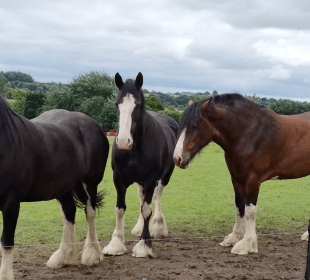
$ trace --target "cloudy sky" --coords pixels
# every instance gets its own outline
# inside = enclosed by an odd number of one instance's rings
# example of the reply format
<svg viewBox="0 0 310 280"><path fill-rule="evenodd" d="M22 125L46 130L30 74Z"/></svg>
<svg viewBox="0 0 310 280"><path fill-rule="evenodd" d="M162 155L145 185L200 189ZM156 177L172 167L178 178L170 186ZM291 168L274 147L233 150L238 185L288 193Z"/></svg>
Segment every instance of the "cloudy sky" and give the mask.
<svg viewBox="0 0 310 280"><path fill-rule="evenodd" d="M114 77L115 73L119 72L123 78L135 78L139 70L144 76L144 88L163 92L202 91L236 92L279 98L287 98L310 101L310 9L309 0L211 0L207 1L195 0L119 1L43 0L0 0L0 71L19 71L27 73L40 82L68 82L76 75L94 70L103 71Z"/></svg>

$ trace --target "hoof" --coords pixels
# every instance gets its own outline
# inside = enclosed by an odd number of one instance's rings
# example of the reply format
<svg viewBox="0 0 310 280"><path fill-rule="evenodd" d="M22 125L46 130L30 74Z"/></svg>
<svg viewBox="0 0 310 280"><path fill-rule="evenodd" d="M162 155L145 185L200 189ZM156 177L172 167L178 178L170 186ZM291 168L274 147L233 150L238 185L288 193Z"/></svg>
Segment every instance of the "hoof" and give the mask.
<svg viewBox="0 0 310 280"><path fill-rule="evenodd" d="M132 256L135 257L145 257L149 256L152 257L156 257L156 256L153 251L153 248L149 247L145 242L144 240L140 240L134 247L132 251Z"/></svg>
<svg viewBox="0 0 310 280"><path fill-rule="evenodd" d="M113 237L109 244L107 246L106 245L102 251L103 254L108 255L121 255L126 253L127 251L126 247L125 246L120 240L119 238L115 237Z"/></svg>
<svg viewBox="0 0 310 280"><path fill-rule="evenodd" d="M153 217L153 218L150 223L150 234L152 238L157 239L165 238L168 236L168 232L166 223L163 215L159 217Z"/></svg>
<svg viewBox="0 0 310 280"><path fill-rule="evenodd" d="M221 247L222 246L228 247L233 246L242 239L242 237L237 235L234 233L230 233L229 235L224 238L223 242L220 243Z"/></svg>
<svg viewBox="0 0 310 280"><path fill-rule="evenodd" d="M102 261L103 259L103 254L101 251L100 245L99 244L89 243L90 244L85 244L82 254L81 261L82 264L87 265L91 265L96 264Z"/></svg>
<svg viewBox="0 0 310 280"><path fill-rule="evenodd" d="M75 250L71 250L68 252L66 252L62 249L57 249L59 250L55 251L46 264L48 267L53 268L59 268L67 264L77 264L78 262L77 257L77 253Z"/></svg>
<svg viewBox="0 0 310 280"><path fill-rule="evenodd" d="M301 236L301 240L306 241L308 241L309 235L308 231L307 231Z"/></svg>
<svg viewBox="0 0 310 280"><path fill-rule="evenodd" d="M257 247L257 240L247 240L243 239L241 240L235 244L231 251L231 253L241 255L247 255L248 253L252 253L252 252L256 253L258 252Z"/></svg>

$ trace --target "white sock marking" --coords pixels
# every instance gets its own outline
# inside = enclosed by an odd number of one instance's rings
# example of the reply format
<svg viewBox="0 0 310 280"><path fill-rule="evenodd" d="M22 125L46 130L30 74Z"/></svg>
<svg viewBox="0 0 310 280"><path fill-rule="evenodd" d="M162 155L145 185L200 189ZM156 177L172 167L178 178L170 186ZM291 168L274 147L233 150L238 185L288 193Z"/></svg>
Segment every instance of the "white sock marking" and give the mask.
<svg viewBox="0 0 310 280"><path fill-rule="evenodd" d="M3 279L14 280L13 267L13 248L11 249L4 249L1 244L2 258L2 259L0 271L0 279Z"/></svg>
<svg viewBox="0 0 310 280"><path fill-rule="evenodd" d="M141 207L143 203L144 199L143 192L143 186L142 186L138 184L137 183L138 187L138 194L140 202L140 212L138 220L135 226L131 232L134 235L141 236L143 230L144 220L141 211Z"/></svg>
<svg viewBox="0 0 310 280"><path fill-rule="evenodd" d="M155 188L153 197L155 202L155 213L150 223L150 233L153 238L162 238L167 236L168 234L167 226L165 221L164 216L161 210L161 199L163 188L166 186L162 185L161 180L159 180L158 183L157 187Z"/></svg>
<svg viewBox="0 0 310 280"><path fill-rule="evenodd" d="M125 211L116 207L115 209L116 219L116 226L114 231L112 235L112 238L110 242L107 246L105 246L102 252L107 255L119 255L123 254L127 251L125 245L125 238L124 219L124 215Z"/></svg>
<svg viewBox="0 0 310 280"><path fill-rule="evenodd" d="M151 204L149 204L145 202L144 202L142 206L142 215L144 219L148 218L148 216L149 218L152 212Z"/></svg>
<svg viewBox="0 0 310 280"><path fill-rule="evenodd" d="M257 210L257 206L250 204L251 205L245 207L244 224L245 231L244 238L237 243L235 245L232 250L232 253L243 255L253 252L258 252L257 243L256 227L255 223L255 219Z"/></svg>
<svg viewBox="0 0 310 280"><path fill-rule="evenodd" d="M50 258L46 264L50 267L53 268L58 268L62 266L64 264L73 264L77 262L78 248L76 242L74 227L74 224L68 221L65 216L64 212L63 212L61 204L59 204L63 220L63 234L61 243L59 248Z"/></svg>
<svg viewBox="0 0 310 280"><path fill-rule="evenodd" d="M95 227L95 219L96 213L91 204L91 200L87 200L87 207L86 209L87 213L86 217L88 225L88 230L86 239L83 250L82 257L82 264L91 265L98 263L103 259L103 256L101 252L101 248L98 239Z"/></svg>

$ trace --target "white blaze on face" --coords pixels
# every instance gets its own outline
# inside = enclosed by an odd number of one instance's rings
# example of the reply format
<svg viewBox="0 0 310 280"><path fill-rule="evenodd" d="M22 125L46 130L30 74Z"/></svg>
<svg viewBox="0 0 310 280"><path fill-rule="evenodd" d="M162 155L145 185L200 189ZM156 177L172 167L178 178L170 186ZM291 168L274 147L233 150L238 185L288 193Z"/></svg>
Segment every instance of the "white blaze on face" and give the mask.
<svg viewBox="0 0 310 280"><path fill-rule="evenodd" d="M119 117L119 130L116 142L119 147L126 147L132 144L133 140L130 132L132 124L132 113L136 105L134 102L134 98L132 94L127 93L127 94L123 99L123 103L119 104L118 106L120 114Z"/></svg>
<svg viewBox="0 0 310 280"><path fill-rule="evenodd" d="M185 138L186 132L186 128L184 128L179 138L175 148L173 157L176 161L178 158L182 158L183 148L183 146Z"/></svg>

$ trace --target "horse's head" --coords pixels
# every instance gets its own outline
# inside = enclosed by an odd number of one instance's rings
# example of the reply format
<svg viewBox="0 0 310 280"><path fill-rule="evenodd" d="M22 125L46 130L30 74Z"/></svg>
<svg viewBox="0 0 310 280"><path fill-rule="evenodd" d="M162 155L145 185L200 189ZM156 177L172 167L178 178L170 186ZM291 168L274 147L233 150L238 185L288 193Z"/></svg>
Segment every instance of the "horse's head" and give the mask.
<svg viewBox="0 0 310 280"><path fill-rule="evenodd" d="M116 137L116 143L117 147L121 150L131 150L133 143L133 136L137 125L140 119L141 111L145 105L144 98L142 90L143 79L143 75L139 72L137 76L135 81L128 81L124 83L119 73L116 73L115 78L115 84L119 90L119 92L115 103L117 107L118 117L118 131Z"/></svg>
<svg viewBox="0 0 310 280"><path fill-rule="evenodd" d="M185 111L180 122L179 128L178 139L174 153L173 157L176 164L177 165L182 168L187 168L191 159L205 146L211 141L214 135L214 129L212 123L212 117L215 111L214 108L214 103L211 97L209 99L198 102L191 104L189 108Z"/></svg>

